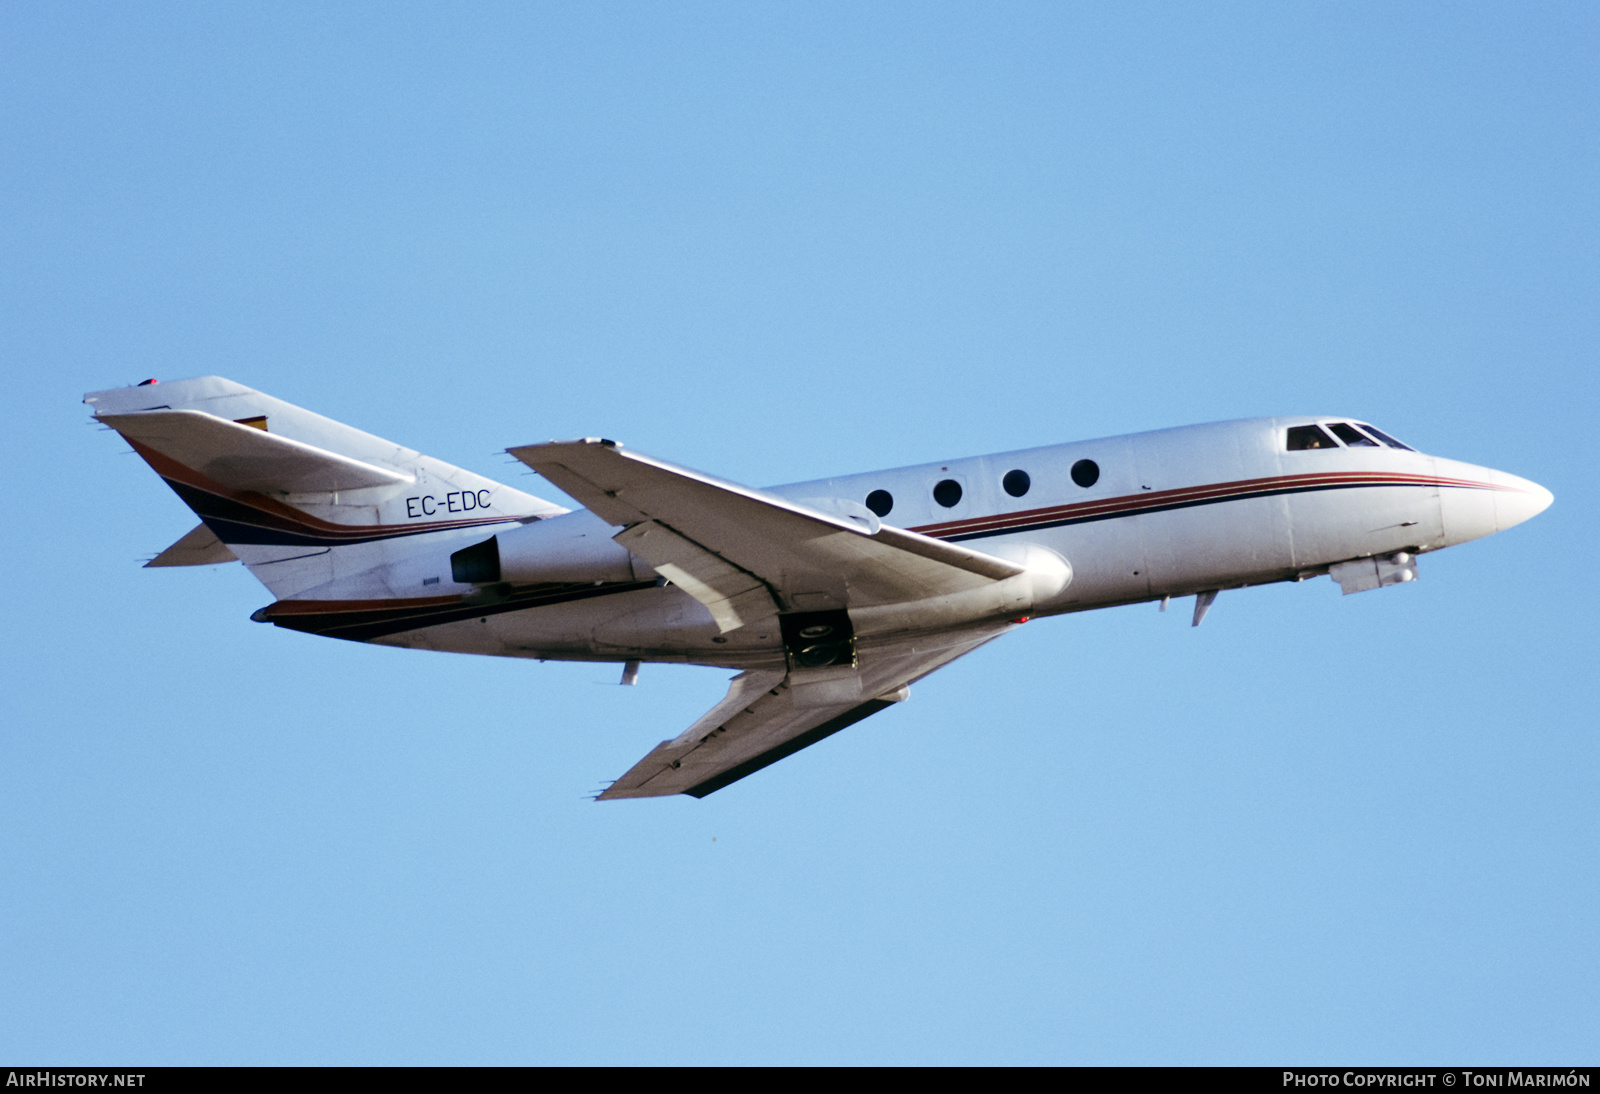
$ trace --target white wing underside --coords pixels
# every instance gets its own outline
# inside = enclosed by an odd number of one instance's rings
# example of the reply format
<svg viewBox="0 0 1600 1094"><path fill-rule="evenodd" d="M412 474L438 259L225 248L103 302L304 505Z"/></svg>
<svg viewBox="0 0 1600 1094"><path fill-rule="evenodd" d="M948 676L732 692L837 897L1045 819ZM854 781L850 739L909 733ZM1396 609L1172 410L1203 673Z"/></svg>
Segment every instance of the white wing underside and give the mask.
<svg viewBox="0 0 1600 1094"><path fill-rule="evenodd" d="M861 657L862 694L872 696L813 706L787 681L783 670L745 672L733 679L727 697L677 738L661 743L598 797L602 800L687 794L700 798L790 755L907 697L907 685L1003 633L1009 625L986 631L948 637L946 647L890 651Z"/></svg>
<svg viewBox="0 0 1600 1094"><path fill-rule="evenodd" d="M606 521L623 528L614 538L706 608L724 633L785 612L829 611L905 604L972 592L1024 573L1013 562L884 524L858 503L837 498L802 504L661 462L604 441L586 440L519 447L509 451ZM907 685L1010 628L1004 621L932 635L876 643L858 653L853 664L816 669L749 671L735 678L726 698L676 739L662 743L599 796L601 800L685 793L704 796L905 698Z"/></svg>

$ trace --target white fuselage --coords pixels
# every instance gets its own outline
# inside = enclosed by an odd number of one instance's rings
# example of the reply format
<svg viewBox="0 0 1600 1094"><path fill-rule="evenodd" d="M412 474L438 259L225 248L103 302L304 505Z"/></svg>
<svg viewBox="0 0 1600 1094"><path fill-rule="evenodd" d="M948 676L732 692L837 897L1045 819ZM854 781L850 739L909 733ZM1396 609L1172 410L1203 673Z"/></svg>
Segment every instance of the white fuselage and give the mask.
<svg viewBox="0 0 1600 1094"><path fill-rule="evenodd" d="M1200 425L773 487L765 493L821 509L831 502L871 508L887 523L1019 562L1030 548L1046 548L1070 564L1070 581L1015 616L1041 616L1320 575L1339 562L1401 552L1422 553L1482 537L1526 520L1549 504L1550 494L1534 483L1492 470L1377 444L1288 450L1286 429L1329 419L1279 418ZM617 548L598 519L581 510L526 525L502 525L507 544L527 529L552 542L568 534L567 553L593 551L595 581L551 586L548 594L452 582L448 556L495 528L431 533L388 542L386 596L470 597L448 620L422 612L409 630L399 618L380 625L304 629L399 646L546 659L671 661L741 667L781 664L785 654L775 625L756 624L723 634L704 606L673 585L617 570ZM862 648L913 634L1004 621L1016 602L965 607L917 605L897 613L874 609L851 613Z"/></svg>

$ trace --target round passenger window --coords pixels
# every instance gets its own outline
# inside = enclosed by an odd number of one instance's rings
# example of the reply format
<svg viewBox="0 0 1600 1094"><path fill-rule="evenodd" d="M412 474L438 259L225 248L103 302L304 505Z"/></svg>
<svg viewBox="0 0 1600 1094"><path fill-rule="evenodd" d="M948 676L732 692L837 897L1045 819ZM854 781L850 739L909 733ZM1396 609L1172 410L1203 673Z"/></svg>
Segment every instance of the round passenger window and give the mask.
<svg viewBox="0 0 1600 1094"><path fill-rule="evenodd" d="M1097 464L1093 460L1083 459L1074 463L1070 472L1072 480L1079 486L1083 488L1088 488L1092 486L1098 481L1100 470Z"/></svg>
<svg viewBox="0 0 1600 1094"><path fill-rule="evenodd" d="M953 479L941 480L934 488L933 493L934 499L942 506L948 508L955 506L961 500L963 493L961 485Z"/></svg>
<svg viewBox="0 0 1600 1094"><path fill-rule="evenodd" d="M873 491L866 497L865 502L866 507L879 517L886 517L892 510L894 503L892 495L886 490L879 489Z"/></svg>
<svg viewBox="0 0 1600 1094"><path fill-rule="evenodd" d="M1027 472L1019 469L1007 472L1002 481L1003 487L1008 494L1014 497L1021 497L1027 493L1031 485L1031 479Z"/></svg>

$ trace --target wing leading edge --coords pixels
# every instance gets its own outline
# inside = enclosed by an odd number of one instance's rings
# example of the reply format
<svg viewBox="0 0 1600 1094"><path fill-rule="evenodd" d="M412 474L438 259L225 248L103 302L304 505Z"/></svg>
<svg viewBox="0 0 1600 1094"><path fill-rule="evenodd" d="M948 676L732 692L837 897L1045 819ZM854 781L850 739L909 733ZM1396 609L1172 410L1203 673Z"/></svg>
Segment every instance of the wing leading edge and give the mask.
<svg viewBox="0 0 1600 1094"><path fill-rule="evenodd" d="M586 440L517 447L508 451L605 520L625 529L614 538L708 608L724 632L784 611L874 607L969 591L1022 574L1022 566L981 552L886 525L861 505L827 498L837 512L826 512L621 449L611 442Z"/></svg>

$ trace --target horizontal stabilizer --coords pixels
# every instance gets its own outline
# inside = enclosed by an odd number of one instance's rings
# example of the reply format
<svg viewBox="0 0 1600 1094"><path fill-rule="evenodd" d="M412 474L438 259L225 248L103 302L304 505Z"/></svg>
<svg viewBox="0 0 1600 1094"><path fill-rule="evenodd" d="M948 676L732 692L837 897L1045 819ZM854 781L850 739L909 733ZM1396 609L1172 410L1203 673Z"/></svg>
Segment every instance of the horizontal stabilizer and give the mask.
<svg viewBox="0 0 1600 1094"><path fill-rule="evenodd" d="M146 568L195 566L220 564L237 560L237 556L205 525L201 524L166 549L146 564Z"/></svg>
<svg viewBox="0 0 1600 1094"><path fill-rule="evenodd" d="M133 413L96 416L136 446L150 449L228 488L270 495L309 494L387 487L398 489L415 481L411 476L199 411L191 410L152 410Z"/></svg>

